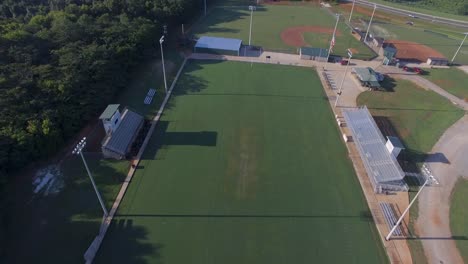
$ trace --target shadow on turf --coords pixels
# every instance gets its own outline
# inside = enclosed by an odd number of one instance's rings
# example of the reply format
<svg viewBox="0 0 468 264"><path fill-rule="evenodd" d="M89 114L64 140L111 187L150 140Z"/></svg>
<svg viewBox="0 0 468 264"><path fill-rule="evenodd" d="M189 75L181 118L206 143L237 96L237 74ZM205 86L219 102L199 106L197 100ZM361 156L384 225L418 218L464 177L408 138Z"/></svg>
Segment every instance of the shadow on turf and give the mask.
<svg viewBox="0 0 468 264"><path fill-rule="evenodd" d="M99 231L102 218L102 211L80 157L72 156L64 161L62 169L65 179L65 187L59 194L42 197L34 196L32 192L31 183L24 183L23 190L14 190L18 192L23 192L21 201L16 194L8 209L8 218L6 223L8 231L5 235L9 242L6 249L5 263L83 263L83 255ZM108 207L114 200L114 195L109 195L107 186L120 185L125 178L126 172L118 171L107 165L115 161L101 162L100 155L93 153L84 153L91 171ZM145 248L135 237L126 242L130 248ZM132 235L144 240L145 234L142 229Z"/></svg>
<svg viewBox="0 0 468 264"><path fill-rule="evenodd" d="M206 131L184 132L169 132L167 131L170 121L159 121L152 137L153 142L150 142L147 146L146 150L143 155L142 159L147 160L151 160L155 159L158 154L157 159L164 159L164 150L171 146L178 145L185 145L213 147L217 145L217 139L218 133L214 131Z"/></svg>
<svg viewBox="0 0 468 264"><path fill-rule="evenodd" d="M284 214L286 215L278 214L132 214L118 215L124 217L143 217L156 218L160 217L169 218L232 218L303 218L318 219L322 218L326 219L339 218L354 218L359 219L366 222L373 222L372 216L369 211L363 211L357 215L313 215L291 214Z"/></svg>
<svg viewBox="0 0 468 264"><path fill-rule="evenodd" d="M113 221L109 229L101 247L95 259L95 263L129 263L142 264L147 262L144 257L150 256L154 261L155 257L158 261L162 261L161 256L161 250L163 249L163 245L159 243L148 243L147 232L143 227L134 225L132 219L123 219L119 217Z"/></svg>

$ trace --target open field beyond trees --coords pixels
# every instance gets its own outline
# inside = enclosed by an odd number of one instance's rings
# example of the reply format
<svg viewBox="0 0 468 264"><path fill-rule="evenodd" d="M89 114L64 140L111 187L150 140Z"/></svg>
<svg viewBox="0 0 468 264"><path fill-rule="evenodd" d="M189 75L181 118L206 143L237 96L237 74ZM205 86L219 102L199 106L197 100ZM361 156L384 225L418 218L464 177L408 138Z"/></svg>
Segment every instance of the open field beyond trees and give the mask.
<svg viewBox="0 0 468 264"><path fill-rule="evenodd" d="M152 137L97 258L96 263L128 263L132 262L159 263L308 263L314 262L345 263L384 263L388 261L341 138L317 74L311 69L273 65L234 62L190 61L186 66L167 108Z"/></svg>
<svg viewBox="0 0 468 264"><path fill-rule="evenodd" d="M468 262L468 242L466 238L468 237L468 209L466 203L468 196L468 180L462 177L457 183L454 188L452 193L452 197L450 211L450 224L452 235L462 239L456 239L456 243L462 257L465 262Z"/></svg>
<svg viewBox="0 0 468 264"><path fill-rule="evenodd" d="M299 36L300 40L305 41L305 46L319 47L328 49L332 35L336 19L325 10L315 5L297 5L289 6L263 5L258 7L253 16L252 39L252 45L260 46L264 49L273 51L293 53L297 52L300 45L294 46L288 45L281 37L281 33L289 28L307 26L317 27L316 31L306 33L303 37ZM212 8L207 17L203 19L192 28L192 33L198 36L212 36L234 38L242 39L244 44L248 44L249 36L250 12L247 6L231 7L223 7ZM355 51L355 57L361 59L367 59L371 58L375 55L370 49L353 37L348 27L344 24L343 20L339 23L336 44L333 54L342 56L346 56L346 48L353 48ZM328 31L325 33L317 32L319 31Z"/></svg>

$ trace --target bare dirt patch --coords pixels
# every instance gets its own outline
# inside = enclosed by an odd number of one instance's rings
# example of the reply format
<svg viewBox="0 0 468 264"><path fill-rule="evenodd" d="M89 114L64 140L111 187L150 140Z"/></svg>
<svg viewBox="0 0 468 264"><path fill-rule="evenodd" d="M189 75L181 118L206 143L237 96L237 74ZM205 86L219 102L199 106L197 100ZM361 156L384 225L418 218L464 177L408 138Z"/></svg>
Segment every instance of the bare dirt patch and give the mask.
<svg viewBox="0 0 468 264"><path fill-rule="evenodd" d="M439 57L444 58L445 56L439 52L423 44L418 43L414 42L399 40L389 40L385 43L390 43L394 45L397 49L396 58L403 60L409 60L413 61L426 62L428 57Z"/></svg>
<svg viewBox="0 0 468 264"><path fill-rule="evenodd" d="M307 45L307 44L304 40L303 33L307 32L318 33L332 34L333 32L333 28L328 28L316 26L300 26L296 27L292 27L288 28L281 32L281 38L285 44L290 45L288 46L301 47ZM336 35L339 36L341 35L341 32L337 30Z"/></svg>
<svg viewBox="0 0 468 264"><path fill-rule="evenodd" d="M372 9L370 8L366 8L356 5L355 6L353 12L354 12L369 16L369 18L372 14ZM391 17L383 13L376 11L374 15L375 18L379 18L387 20L391 20L395 18L393 17ZM352 3L348 3L344 4L338 5L347 11L350 12L352 7Z"/></svg>
<svg viewBox="0 0 468 264"><path fill-rule="evenodd" d="M351 52L354 54L359 54L359 51L355 48L350 48Z"/></svg>

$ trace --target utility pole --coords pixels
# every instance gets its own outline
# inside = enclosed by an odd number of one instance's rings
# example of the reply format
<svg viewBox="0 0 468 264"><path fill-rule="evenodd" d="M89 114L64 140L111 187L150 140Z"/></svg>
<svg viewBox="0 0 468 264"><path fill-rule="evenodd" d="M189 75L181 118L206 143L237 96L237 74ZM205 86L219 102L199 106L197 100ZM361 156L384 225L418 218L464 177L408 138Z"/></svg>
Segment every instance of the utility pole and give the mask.
<svg viewBox="0 0 468 264"><path fill-rule="evenodd" d="M162 62L163 75L164 81L165 92L167 93L167 86L166 77L165 66L164 59L163 50L164 34L160 39L159 41L161 50Z"/></svg>
<svg viewBox="0 0 468 264"><path fill-rule="evenodd" d="M366 33L364 40L365 44L367 42L367 38L370 28L374 15L375 11L377 7L377 5L374 5L374 7L371 17Z"/></svg>
<svg viewBox="0 0 468 264"><path fill-rule="evenodd" d="M342 89L347 72L348 68L351 63L351 59L353 54L352 53L350 49L347 50L349 58L345 70L340 86L337 96L334 106L336 108L338 104L339 98L340 97L342 93Z"/></svg>
<svg viewBox="0 0 468 264"><path fill-rule="evenodd" d="M466 32L462 34L466 35L465 36L456 52L455 53L451 61L451 63L452 65L457 55L464 43L464 42L466 39L468 35L468 32Z"/></svg>
<svg viewBox="0 0 468 264"><path fill-rule="evenodd" d="M385 239L388 241L391 237L391 236L398 226L399 226L407 212L408 212L413 203L414 203L421 192L428 183L430 180L434 180L434 177L430 176L428 176L426 180L417 193L409 205L405 210L401 216L390 231L388 235L387 235Z"/></svg>
<svg viewBox="0 0 468 264"><path fill-rule="evenodd" d="M355 4L355 0L353 0L352 8L351 11L349 19L349 23L351 20L352 16Z"/></svg>
<svg viewBox="0 0 468 264"><path fill-rule="evenodd" d="M105 206L103 199L102 199L100 194L95 183L91 173L85 159L83 154L82 151L86 144L86 137L84 137L76 146L74 150L72 152L73 154L80 155L82 159L91 182L99 201L103 211L104 215L104 217L108 217L108 212Z"/></svg>
<svg viewBox="0 0 468 264"><path fill-rule="evenodd" d="M340 14L336 14L336 18L337 18L333 33L331 43L330 41L330 46L328 52L327 59L327 63L328 61L332 47L333 42L337 40L335 40L335 36L337 28L337 27L339 20Z"/></svg>

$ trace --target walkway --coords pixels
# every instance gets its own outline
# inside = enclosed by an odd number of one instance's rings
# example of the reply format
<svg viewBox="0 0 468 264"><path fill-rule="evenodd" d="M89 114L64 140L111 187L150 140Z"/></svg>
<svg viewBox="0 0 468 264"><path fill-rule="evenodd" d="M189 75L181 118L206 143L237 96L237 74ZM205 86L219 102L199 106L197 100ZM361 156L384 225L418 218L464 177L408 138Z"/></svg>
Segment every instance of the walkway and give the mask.
<svg viewBox="0 0 468 264"><path fill-rule="evenodd" d="M452 190L459 176L463 176L468 177L468 164L466 158L468 155L468 115L466 115L446 131L433 148L432 153L442 153L449 162L428 159L427 162L440 184L439 187L426 188L421 194L419 200L419 216L417 220L418 232L422 242L427 259L429 263L464 263L452 237L463 234L451 234L449 217L450 211L450 199Z"/></svg>
<svg viewBox="0 0 468 264"><path fill-rule="evenodd" d="M132 166L129 171L125 180L116 198L108 216L103 219L98 236L95 238L84 255L84 258L87 264L91 264L93 261L96 254L100 247L114 216L117 211L120 204L132 179L138 165L146 147L158 122L167 103L171 95L177 81L186 63L187 59L185 59L178 72L156 116L153 118L151 126L139 151L135 160L132 161Z"/></svg>
<svg viewBox="0 0 468 264"><path fill-rule="evenodd" d="M457 106L466 111L468 111L468 102L465 101L449 93L437 85L422 77L414 73L410 73L402 71L402 70L395 67L389 66L381 66L377 68L380 72L388 74L397 78L408 80L413 82L422 88L429 89L435 92L444 97L450 101Z"/></svg>

